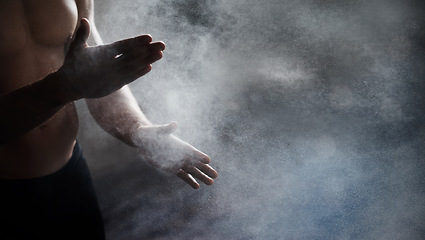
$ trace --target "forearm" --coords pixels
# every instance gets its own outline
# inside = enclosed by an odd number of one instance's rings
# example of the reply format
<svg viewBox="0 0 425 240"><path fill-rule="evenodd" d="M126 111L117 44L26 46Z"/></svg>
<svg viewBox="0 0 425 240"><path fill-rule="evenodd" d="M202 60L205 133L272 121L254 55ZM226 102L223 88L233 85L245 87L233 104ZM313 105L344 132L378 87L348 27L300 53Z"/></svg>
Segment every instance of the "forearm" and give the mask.
<svg viewBox="0 0 425 240"><path fill-rule="evenodd" d="M135 147L137 146L134 134L139 127L152 125L150 121L146 117L141 110L138 105L128 86L124 86L123 88L105 97L96 99L86 99L87 106L97 123L107 132L129 145Z"/></svg>
<svg viewBox="0 0 425 240"><path fill-rule="evenodd" d="M34 83L10 92L0 95L0 110L2 114L0 121L0 145L5 144L21 136L35 128L42 123L49 119L71 100L66 93L66 90L61 83L59 74L55 72L47 76L43 79Z"/></svg>
<svg viewBox="0 0 425 240"><path fill-rule="evenodd" d="M131 146L136 146L134 138L132 135L139 126L144 126L151 125L150 121L145 116L138 105L128 86L125 86L117 91L107 96L100 98L86 99L87 106L91 114L96 121L105 131ZM97 45L104 44L96 28L91 10L83 15L91 20L92 24L91 34L88 41L89 45Z"/></svg>

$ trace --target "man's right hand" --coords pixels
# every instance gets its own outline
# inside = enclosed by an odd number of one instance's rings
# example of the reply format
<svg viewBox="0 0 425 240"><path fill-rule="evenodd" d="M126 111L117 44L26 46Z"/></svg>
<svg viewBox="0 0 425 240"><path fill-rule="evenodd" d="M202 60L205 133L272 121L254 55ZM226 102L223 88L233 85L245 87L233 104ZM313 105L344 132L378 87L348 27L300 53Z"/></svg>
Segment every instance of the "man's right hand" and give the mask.
<svg viewBox="0 0 425 240"><path fill-rule="evenodd" d="M99 98L108 95L149 72L151 68L152 63L162 58L162 52L165 48L164 43L160 42L151 43L152 39L149 35L145 35L119 41L106 45L92 46L88 46L87 41L90 31L90 25L87 19L82 19L80 25L70 46L63 65L57 72L60 77L62 82L69 93L68 97L71 101L83 98Z"/></svg>

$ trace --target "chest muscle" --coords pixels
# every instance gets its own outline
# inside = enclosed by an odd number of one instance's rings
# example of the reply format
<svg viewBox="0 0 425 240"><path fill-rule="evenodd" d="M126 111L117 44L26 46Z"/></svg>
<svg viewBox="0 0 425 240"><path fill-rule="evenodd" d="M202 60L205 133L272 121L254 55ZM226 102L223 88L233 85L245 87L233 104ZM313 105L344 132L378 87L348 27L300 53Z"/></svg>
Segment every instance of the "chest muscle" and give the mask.
<svg viewBox="0 0 425 240"><path fill-rule="evenodd" d="M75 0L2 0L0 3L0 54L6 54L11 53L16 54L20 51L25 51L25 47L57 47L63 45L72 35L77 25L78 11L76 5Z"/></svg>

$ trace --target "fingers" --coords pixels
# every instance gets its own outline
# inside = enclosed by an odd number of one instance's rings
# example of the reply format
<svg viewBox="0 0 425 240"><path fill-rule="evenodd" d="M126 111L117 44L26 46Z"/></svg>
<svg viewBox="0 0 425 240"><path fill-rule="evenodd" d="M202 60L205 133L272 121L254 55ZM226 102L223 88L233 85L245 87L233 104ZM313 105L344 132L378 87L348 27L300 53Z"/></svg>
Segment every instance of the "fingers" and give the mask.
<svg viewBox="0 0 425 240"><path fill-rule="evenodd" d="M140 71L149 65L162 58L162 51L159 50L162 49L161 45L150 45L148 46L135 48L130 52L122 54L117 54L117 52L110 53L110 56L114 56L114 58L110 58L111 64L118 64L120 71L119 69L120 74L126 75L134 72L137 77L143 76L137 73L141 72ZM130 80L135 80L134 78Z"/></svg>
<svg viewBox="0 0 425 240"><path fill-rule="evenodd" d="M163 125L154 125L139 127L137 131L145 137L145 138L156 139L158 136L163 137L167 136L171 134L175 131L177 127L177 123L175 122L171 122L171 123ZM159 146L158 142L156 145ZM162 141L164 140L163 138Z"/></svg>
<svg viewBox="0 0 425 240"><path fill-rule="evenodd" d="M193 188L196 189L198 189L200 186L193 177L189 174L180 169L176 174L176 175L187 183Z"/></svg>
<svg viewBox="0 0 425 240"><path fill-rule="evenodd" d="M199 168L188 164L185 164L182 168L177 171L176 175L190 185L193 189L198 189L200 186L194 178L198 179L207 185L211 185L215 182L214 181L210 176L214 178L218 177L217 176L217 172L209 166L208 165L200 166Z"/></svg>
<svg viewBox="0 0 425 240"><path fill-rule="evenodd" d="M162 58L163 55L162 52L165 48L165 45L159 42L155 43L144 45L135 46L130 49L126 50L127 51L114 52L114 57L122 54L122 57L121 57L117 59L123 60L127 60L125 61L129 62L136 60L140 65L142 60L143 61L148 64L150 64Z"/></svg>
<svg viewBox="0 0 425 240"><path fill-rule="evenodd" d="M214 179L218 177L218 174L210 165L201 163L202 162L198 162L193 165L209 177Z"/></svg>
<svg viewBox="0 0 425 240"><path fill-rule="evenodd" d="M92 51L98 54L98 61L103 61L102 66L109 69L115 69L114 74L116 72L115 79L121 79L121 82L127 84L148 73L153 68L149 65L162 58L162 52L165 48L165 43L159 42L151 43L152 37L148 35L144 35L115 42L111 44L94 47ZM113 76L110 73L109 76Z"/></svg>
<svg viewBox="0 0 425 240"><path fill-rule="evenodd" d="M158 60L162 58L162 52L158 52L153 54L147 55L142 53L138 55L136 51L133 53L118 55L113 59L109 59L111 68L117 68L116 72L118 73L117 77L123 79L126 85L131 82L148 73L152 68L151 64ZM170 125L164 130L164 134L171 134L175 129L174 125Z"/></svg>
<svg viewBox="0 0 425 240"><path fill-rule="evenodd" d="M120 65L122 70L126 72L131 71L136 71L140 68L143 68L148 65L152 64L162 58L162 52L161 52L154 54L145 56L145 57L141 55L138 56L134 54L123 54L125 55L119 57L118 61L119 62L115 63Z"/></svg>
<svg viewBox="0 0 425 240"><path fill-rule="evenodd" d="M145 46L149 44L152 40L152 37L149 35L145 35L136 37L133 38L125 39L111 43L112 44L104 45L106 46L115 52L116 54L121 53L126 53L139 46Z"/></svg>
<svg viewBox="0 0 425 240"><path fill-rule="evenodd" d="M195 166L187 164L184 164L184 165L181 169L187 173L188 173L197 179L198 179L207 185L211 185L214 183L213 179L208 176Z"/></svg>
<svg viewBox="0 0 425 240"><path fill-rule="evenodd" d="M176 175L182 179L195 189L199 188L199 184L196 182L195 178L201 181L207 185L211 185L214 183L214 179L218 177L218 174L212 167L205 163L199 160L205 160L205 154L199 152L202 158L196 160L192 158L188 158L181 168L177 171ZM209 159L207 155L208 161L209 163Z"/></svg>
<svg viewBox="0 0 425 240"><path fill-rule="evenodd" d="M156 128L155 129L156 134L161 135L169 135L173 133L177 128L177 124L176 122L172 122L170 123L165 125L161 125Z"/></svg>
<svg viewBox="0 0 425 240"><path fill-rule="evenodd" d="M166 47L164 43L165 42L160 41L158 42L156 42L149 45L153 48L151 49L154 49L156 51L164 51Z"/></svg>
<svg viewBox="0 0 425 240"><path fill-rule="evenodd" d="M149 35L143 35L136 37L122 40L106 45L114 54L119 55L117 54L133 53L138 51L142 51L142 53L149 53L163 51L165 50L165 45L163 42L159 42L151 43L153 38Z"/></svg>
<svg viewBox="0 0 425 240"><path fill-rule="evenodd" d="M88 20L84 18L82 19L81 19L79 28L78 29L75 34L74 39L70 46L69 50L71 51L77 48L81 47L85 47L87 43L88 38L90 33L90 25Z"/></svg>
<svg viewBox="0 0 425 240"><path fill-rule="evenodd" d="M193 150L192 156L193 158L198 160L199 161L203 163L208 164L210 163L210 158L204 153L196 149L195 150L194 152Z"/></svg>

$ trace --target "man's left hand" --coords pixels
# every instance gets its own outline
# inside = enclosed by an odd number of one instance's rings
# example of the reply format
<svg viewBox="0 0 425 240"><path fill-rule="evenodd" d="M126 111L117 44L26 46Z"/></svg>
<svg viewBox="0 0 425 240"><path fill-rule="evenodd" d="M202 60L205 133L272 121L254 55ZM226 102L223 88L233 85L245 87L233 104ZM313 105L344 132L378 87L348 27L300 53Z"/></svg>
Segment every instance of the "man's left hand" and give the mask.
<svg viewBox="0 0 425 240"><path fill-rule="evenodd" d="M183 141L172 134L177 127L177 123L173 122L166 125L155 125L139 127L136 132L137 136L135 138L139 153L150 163L154 166L166 171L174 173L195 189L199 188L200 186L196 179L197 179L208 185L212 185L214 183L213 179L217 177L217 172L209 165L210 159L207 155L197 149L188 143Z"/></svg>

